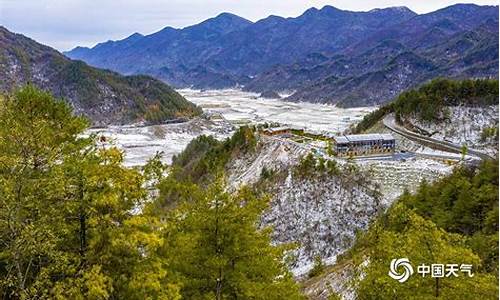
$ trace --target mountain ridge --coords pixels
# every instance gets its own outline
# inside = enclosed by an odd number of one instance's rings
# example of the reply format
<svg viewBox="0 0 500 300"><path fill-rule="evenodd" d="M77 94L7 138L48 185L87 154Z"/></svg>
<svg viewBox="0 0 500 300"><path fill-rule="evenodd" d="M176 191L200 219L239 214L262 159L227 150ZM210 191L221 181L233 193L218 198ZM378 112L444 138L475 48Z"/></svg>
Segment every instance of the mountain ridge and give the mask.
<svg viewBox="0 0 500 300"><path fill-rule="evenodd" d="M41 44L23 35L11 32L6 28L0 25L0 92L7 93L25 84L32 84L44 90L51 92L56 97L65 99L72 107L75 113L89 117L94 125L122 124L135 122L158 123L166 120L193 116L199 114L200 110L193 104L189 102L169 86L156 79L145 75L123 76L112 71L97 69L88 65L84 61L71 60L52 48Z"/></svg>
<svg viewBox="0 0 500 300"><path fill-rule="evenodd" d="M297 91L287 100L331 103L345 106L372 105L386 102L403 90L417 86L435 77L495 77L498 72L498 59L492 59L490 54L498 47L498 27L489 26L488 30L479 29L482 24L489 20L498 24L498 6L480 6L472 4L457 4L426 14L418 14L405 7L390 7L361 12L346 11L327 5L320 9L310 8L297 17L285 18L271 15L254 23L231 14L224 13L198 24L180 29L171 28L141 37L129 46L126 39L114 42L124 48L96 47L82 51L78 48L64 54L97 66L111 69L124 74L147 74L181 88L217 88L239 87L252 92L268 92ZM468 54L470 48L459 50L456 58L444 60L448 39L473 30L481 39L472 41L479 52L481 45L491 45L482 50L485 56ZM398 67L391 64L402 52L412 52L414 59L404 60ZM215 30L206 23L223 23L224 18L231 20L224 30ZM463 43L470 42L466 36L462 36ZM384 78L392 84L381 84ZM367 89L365 93L359 93L360 88ZM364 85L354 85L363 82L371 79ZM349 79L352 85L344 86ZM374 49L384 50L383 54Z"/></svg>

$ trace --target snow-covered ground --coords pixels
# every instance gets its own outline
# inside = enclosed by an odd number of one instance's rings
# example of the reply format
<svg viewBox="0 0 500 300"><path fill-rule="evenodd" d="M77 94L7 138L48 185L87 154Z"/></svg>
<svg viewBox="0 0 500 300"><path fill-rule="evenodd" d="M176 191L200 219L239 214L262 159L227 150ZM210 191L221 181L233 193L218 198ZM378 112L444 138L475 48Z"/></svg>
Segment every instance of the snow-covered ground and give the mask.
<svg viewBox="0 0 500 300"><path fill-rule="evenodd" d="M303 276L312 268L313 259L317 254L328 264L334 263L337 256L352 245L356 231L365 229L381 207L386 207L405 189L413 190L422 179L432 181L450 172L452 167L436 161L416 157L405 161L368 159L357 162L371 182L380 186L381 200L373 195L371 188L335 177L305 179L297 178L290 173L286 179L279 182L273 189L271 205L262 219L263 223L274 227L273 241L277 243L297 242L300 246L296 251L298 259L293 268L294 275ZM223 116L224 120L213 120L201 117L185 123L150 126L117 126L90 130L90 133L102 134L113 139L116 145L125 151L125 165L141 165L158 152L163 152L166 163L170 161L173 155L180 153L191 140L200 135L213 135L220 140L230 136L238 125L250 123L275 122L303 127L316 131L342 132L352 124L358 121L375 108L343 109L328 105L305 103L290 103L279 100L260 99L256 94L242 92L237 90L207 91L181 90L182 94L189 100L202 107L204 111L218 113ZM321 144L302 144L287 140L262 136L259 148L255 153L233 160L228 167L229 181L234 189L241 184L252 184L260 178L263 167L278 171L288 170L315 146L326 146ZM416 150L420 145L407 144ZM338 160L339 165L344 165L346 160ZM387 129L377 128L382 131Z"/></svg>
<svg viewBox="0 0 500 300"><path fill-rule="evenodd" d="M232 133L233 129L230 125L220 122L214 122L201 118L184 123L149 126L110 126L105 128L91 129L86 133L107 137L111 143L124 151L124 165L129 166L136 166L144 164L158 152L162 152L164 162L170 163L173 156L181 152L187 145L190 141L200 135L211 135L219 139L223 139L229 137Z"/></svg>
<svg viewBox="0 0 500 300"><path fill-rule="evenodd" d="M433 149L418 143L407 138L394 132L387 128L380 122L365 132L367 133L384 133L391 134L395 138L396 142L396 152L404 151L409 152L415 153L418 157L429 157L447 159L461 160L463 158L467 160L473 159L477 159L477 157L469 155L462 157L462 154L455 153L449 152Z"/></svg>
<svg viewBox="0 0 500 300"><path fill-rule="evenodd" d="M327 265L335 263L336 257L350 247L354 241L357 230L365 230L379 209L387 208L405 189L414 191L422 180L431 182L451 172L453 167L441 162L415 156L404 161L394 160L367 159L355 161L361 172L355 175L366 179L370 184L361 184L351 178L345 178L346 173L342 172L343 176L331 176L312 178L298 178L289 171L311 150L306 145L274 137L261 136L255 152L245 154L232 160L228 167L228 179L233 189L240 185L252 184L258 181L263 169L286 172L288 176L276 182L269 192L271 199L269 210L263 216L263 224L270 225L274 228L273 241L277 243L297 242L300 247L293 253L297 255L297 260L292 268L293 273L301 278L312 268L314 256L319 255ZM340 167L349 163L345 160L335 159ZM376 197L374 191L379 190L381 198Z"/></svg>
<svg viewBox="0 0 500 300"><path fill-rule="evenodd" d="M285 140L271 137L261 136L256 151L234 159L228 166L229 181L233 187L254 183L259 179L263 168L287 174L285 179L280 177L267 191L271 196L270 206L262 218L262 223L273 227L273 243L298 243L298 248L293 252L297 259L292 267L292 272L297 276L304 276L312 267L312 263L315 256L320 256L326 263L333 264L337 255L351 246L354 240L356 231L365 229L371 219L379 208L379 201L370 194L370 188L361 186L354 180L347 180L343 177L335 176L321 176L309 178L303 178L293 175L293 168L299 163L300 159L311 150L300 144ZM356 176L364 177L360 171Z"/></svg>
<svg viewBox="0 0 500 300"><path fill-rule="evenodd" d="M89 132L110 137L118 147L125 151L125 165L132 166L143 164L158 152L164 152L164 161L169 163L173 155L180 153L190 141L200 135L213 135L217 138L222 139L228 137L232 134L231 125L238 125L250 123L277 122L306 128L318 131L341 132L354 123L359 121L368 113L373 111L376 107L344 109L329 105L305 103L292 103L279 100L274 100L259 98L257 94L244 92L239 90L223 90L201 91L187 89L178 91L190 101L202 107L205 112L211 112L220 113L229 123L222 121L211 121L201 118L182 124L170 124L158 126L112 126L104 128L88 130Z"/></svg>
<svg viewBox="0 0 500 300"><path fill-rule="evenodd" d="M317 131L342 132L352 124L361 121L364 116L370 112L376 109L376 107L365 107L344 109L330 105L301 102L301 103L288 102L281 100L259 98L259 95L255 93L244 92L236 89L200 91L187 89L177 91L187 99L203 108L204 111L221 113L227 119L232 122L238 123L261 122L276 122L292 126L296 126Z"/></svg>
<svg viewBox="0 0 500 300"><path fill-rule="evenodd" d="M415 192L422 180L426 180L427 182L431 182L451 173L454 166L450 165L434 160L416 156L404 161L378 160L357 160L357 164L370 173L373 181L377 183L383 196L382 201L384 206L388 206L403 193L405 189L411 192Z"/></svg>
<svg viewBox="0 0 500 300"><path fill-rule="evenodd" d="M481 134L484 128L498 127L499 121L499 105L494 106L482 107L468 107L462 106L448 107L449 117L446 121L438 123L430 122L423 122L415 117L408 119L412 124L430 133L433 138L447 141L459 145L465 144L470 148L486 151L490 154L495 155L498 151L498 144L489 140L481 140Z"/></svg>

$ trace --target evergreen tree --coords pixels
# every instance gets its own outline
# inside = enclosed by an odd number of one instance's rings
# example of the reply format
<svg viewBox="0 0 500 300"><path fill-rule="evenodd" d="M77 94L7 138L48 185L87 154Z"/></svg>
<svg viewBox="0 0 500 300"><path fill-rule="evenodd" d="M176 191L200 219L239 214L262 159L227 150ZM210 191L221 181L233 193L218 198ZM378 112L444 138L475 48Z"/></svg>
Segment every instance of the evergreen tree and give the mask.
<svg viewBox="0 0 500 300"><path fill-rule="evenodd" d="M49 287L52 274L68 269L72 259L60 246L64 244L62 237L67 231L65 216L60 213L68 202L65 198L66 177L58 166L69 155L75 151L81 151L89 142L76 137L85 127L86 123L83 119L73 117L68 107L60 101L54 101L50 95L39 91L33 87L29 86L16 92L11 96L3 97L0 106L0 265L0 290L4 298L34 298L47 292L43 290Z"/></svg>
<svg viewBox="0 0 500 300"><path fill-rule="evenodd" d="M66 104L30 85L3 99L0 108L0 291L3 299L34 299L43 298L68 299L179 299L178 288L168 280L164 259L156 253L164 241L159 235L161 225L154 217L144 214L134 215L133 211L146 200L149 191L145 189L145 177L137 170L125 168L122 164L122 153L115 148L105 148L98 145L93 137L82 139L81 134L88 124L84 119L74 116Z"/></svg>
<svg viewBox="0 0 500 300"><path fill-rule="evenodd" d="M248 189L244 188L234 195L224 191L224 183L219 179L204 192L195 192L191 195L200 195L198 197L186 199L171 215L172 226L166 235L167 242L164 252L172 258L170 265L182 284L181 295L186 299L303 299L284 263L284 252L289 246L271 246L270 229L257 229L261 213L266 206L266 199L258 198Z"/></svg>
<svg viewBox="0 0 500 300"><path fill-rule="evenodd" d="M364 252L358 259L368 259L367 267L361 271L364 275L359 283L357 291L359 299L484 299L497 299L498 293L497 278L493 275L477 272L481 262L479 257L466 247L466 239L459 235L448 233L438 227L431 221L426 220L408 209L402 204L397 204L391 210L386 218L374 226L363 239L370 246L368 252ZM441 264L471 264L474 268L474 276L470 277L458 270L458 277L452 276L435 279L428 274L424 277L416 272L419 265L432 263ZM409 258L415 272L406 282L402 283L388 276L389 267L391 260L396 258Z"/></svg>

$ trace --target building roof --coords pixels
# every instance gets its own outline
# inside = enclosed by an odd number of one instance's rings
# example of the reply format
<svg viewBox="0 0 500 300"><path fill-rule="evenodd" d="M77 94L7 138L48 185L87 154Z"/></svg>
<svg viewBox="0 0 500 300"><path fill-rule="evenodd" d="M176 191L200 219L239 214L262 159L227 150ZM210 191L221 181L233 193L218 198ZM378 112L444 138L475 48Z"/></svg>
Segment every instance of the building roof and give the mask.
<svg viewBox="0 0 500 300"><path fill-rule="evenodd" d="M334 140L338 143L347 143L350 141L344 136L337 136L333 138L336 139Z"/></svg>
<svg viewBox="0 0 500 300"><path fill-rule="evenodd" d="M352 142L369 141L390 140L394 140L394 137L390 134L359 134L357 135L352 135L338 136L334 137L335 141L338 143L347 143Z"/></svg>
<svg viewBox="0 0 500 300"><path fill-rule="evenodd" d="M380 134L381 137L382 135L382 139L385 140L394 140L395 138L390 134Z"/></svg>
<svg viewBox="0 0 500 300"><path fill-rule="evenodd" d="M276 132L290 130L291 128L287 126L283 126L279 127L267 128L264 130L271 133Z"/></svg>

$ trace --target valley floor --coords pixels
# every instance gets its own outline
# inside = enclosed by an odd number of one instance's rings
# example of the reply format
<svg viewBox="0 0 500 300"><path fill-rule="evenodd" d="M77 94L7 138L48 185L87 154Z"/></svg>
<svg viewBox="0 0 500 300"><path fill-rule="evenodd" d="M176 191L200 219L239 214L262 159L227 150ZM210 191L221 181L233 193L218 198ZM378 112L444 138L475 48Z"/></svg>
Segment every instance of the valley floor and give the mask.
<svg viewBox="0 0 500 300"><path fill-rule="evenodd" d="M142 165L157 152L164 152L164 162L170 162L173 155L180 153L191 140L201 135L213 135L220 140L230 136L236 126L254 123L275 122L317 131L342 132L354 123L358 122L367 114L377 107L368 107L345 109L329 105L306 103L293 103L284 101L259 98L258 94L232 89L206 91L190 90L179 90L180 93L190 101L201 107L207 115L217 114L223 116L220 118L202 117L186 123L149 126L112 126L90 130L89 133L101 134L111 138L117 146L125 151L125 164L129 166Z"/></svg>

